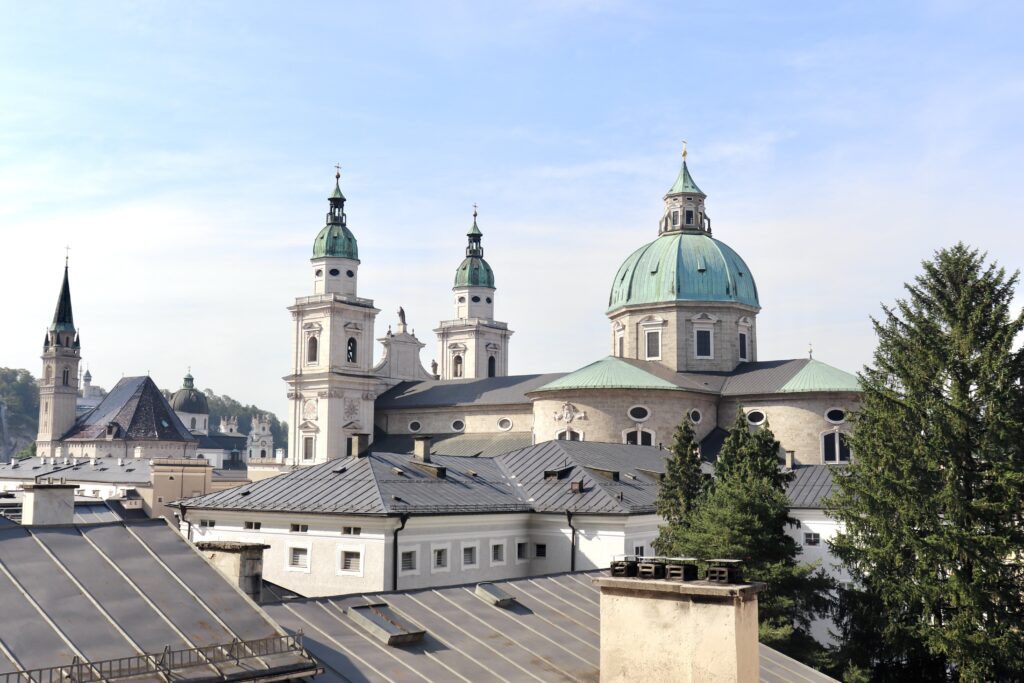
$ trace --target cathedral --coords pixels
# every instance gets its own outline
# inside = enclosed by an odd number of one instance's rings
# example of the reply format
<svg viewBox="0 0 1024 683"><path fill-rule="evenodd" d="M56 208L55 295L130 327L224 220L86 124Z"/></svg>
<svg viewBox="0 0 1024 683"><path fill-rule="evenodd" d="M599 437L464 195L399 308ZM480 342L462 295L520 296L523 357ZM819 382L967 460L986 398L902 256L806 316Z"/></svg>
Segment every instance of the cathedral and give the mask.
<svg viewBox="0 0 1024 683"><path fill-rule="evenodd" d="M768 360L759 358L757 320L762 305L754 276L738 252L713 236L706 195L694 181L684 155L678 175L664 196L664 208L650 241L629 254L611 279L607 306L609 354L568 373L508 375L511 329L496 318L496 275L484 257L483 237L475 208L463 260L457 264L452 286L453 317L436 326L437 359L428 372L419 358L425 345L411 332L400 309L397 330L378 339L384 350L380 362L373 364L374 326L379 309L358 290L359 253L356 235L348 224L338 173L324 225L314 239L310 269L313 290L289 307L292 318L291 374L287 375L290 431L286 462L280 467L314 465L367 450L413 453L414 441L429 437L432 454L488 457L548 440L587 441L665 447L682 419L691 421L706 459L713 461L729 428L740 414L752 429L769 423L782 445L787 466L849 463L847 414L857 406L860 389L855 376L811 358Z"/></svg>

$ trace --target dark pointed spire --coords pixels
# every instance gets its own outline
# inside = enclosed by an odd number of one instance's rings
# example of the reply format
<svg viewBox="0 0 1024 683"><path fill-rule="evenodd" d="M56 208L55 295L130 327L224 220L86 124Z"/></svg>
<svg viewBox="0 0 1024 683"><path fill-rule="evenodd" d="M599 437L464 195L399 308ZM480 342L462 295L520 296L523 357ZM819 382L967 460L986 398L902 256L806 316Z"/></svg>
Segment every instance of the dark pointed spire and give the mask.
<svg viewBox="0 0 1024 683"><path fill-rule="evenodd" d="M66 260L63 281L52 324L50 327L51 332L75 332L70 291L68 269L68 265Z"/></svg>

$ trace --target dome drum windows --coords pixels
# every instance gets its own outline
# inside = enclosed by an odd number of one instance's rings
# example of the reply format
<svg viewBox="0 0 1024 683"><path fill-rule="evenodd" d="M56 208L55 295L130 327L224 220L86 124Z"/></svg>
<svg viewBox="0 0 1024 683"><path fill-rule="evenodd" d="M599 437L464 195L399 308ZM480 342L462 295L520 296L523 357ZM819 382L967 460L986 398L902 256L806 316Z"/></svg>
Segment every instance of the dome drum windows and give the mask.
<svg viewBox="0 0 1024 683"><path fill-rule="evenodd" d="M646 406L637 405L630 408L627 412L628 417L635 422L643 422L647 420L651 417L651 412Z"/></svg>
<svg viewBox="0 0 1024 683"><path fill-rule="evenodd" d="M627 430L623 432L623 443L630 445L654 446L655 433L647 429L637 428L635 429Z"/></svg>
<svg viewBox="0 0 1024 683"><path fill-rule="evenodd" d="M333 268L329 270L329 275L333 277L338 277L336 276L340 275L340 270L336 268Z"/></svg>
<svg viewBox="0 0 1024 683"><path fill-rule="evenodd" d="M750 332L752 327L750 319L744 315L738 321L738 357L740 361L747 361L751 360L751 350L750 346L751 336Z"/></svg>
<svg viewBox="0 0 1024 683"><path fill-rule="evenodd" d="M662 360L662 329L665 325L666 321L660 318L650 317L639 322L638 348L643 349L643 358L646 360Z"/></svg>
<svg viewBox="0 0 1024 683"><path fill-rule="evenodd" d="M748 423L752 426L758 426L763 424L766 422L767 418L766 414L761 410L755 410L757 409L747 412L746 417Z"/></svg>
<svg viewBox="0 0 1024 683"><path fill-rule="evenodd" d="M846 419L846 413L843 409L833 407L826 412L824 416L827 421L833 424L842 424Z"/></svg>

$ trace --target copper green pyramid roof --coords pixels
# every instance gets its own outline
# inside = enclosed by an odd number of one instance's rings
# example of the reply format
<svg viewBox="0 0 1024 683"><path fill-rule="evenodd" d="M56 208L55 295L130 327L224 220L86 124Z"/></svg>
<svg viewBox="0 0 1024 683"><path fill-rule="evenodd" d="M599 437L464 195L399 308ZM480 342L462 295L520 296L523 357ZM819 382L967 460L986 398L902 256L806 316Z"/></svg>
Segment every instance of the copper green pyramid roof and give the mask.
<svg viewBox="0 0 1024 683"><path fill-rule="evenodd" d="M706 196L695 183L691 176L686 163L684 160L676 180L667 194L691 193Z"/></svg>
<svg viewBox="0 0 1024 683"><path fill-rule="evenodd" d="M816 360L810 359L802 369L779 389L777 393L825 392L829 391L842 392L861 392L861 387L856 376Z"/></svg>
<svg viewBox="0 0 1024 683"><path fill-rule="evenodd" d="M613 356L608 356L536 389L535 391L550 391L576 389L658 389L678 391L683 389L666 380Z"/></svg>

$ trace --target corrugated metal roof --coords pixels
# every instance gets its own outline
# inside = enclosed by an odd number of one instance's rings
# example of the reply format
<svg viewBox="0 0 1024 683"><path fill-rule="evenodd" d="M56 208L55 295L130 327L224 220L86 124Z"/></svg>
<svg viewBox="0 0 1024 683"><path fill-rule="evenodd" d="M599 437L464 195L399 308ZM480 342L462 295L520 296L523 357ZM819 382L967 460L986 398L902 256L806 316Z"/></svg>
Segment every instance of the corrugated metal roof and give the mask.
<svg viewBox="0 0 1024 683"><path fill-rule="evenodd" d="M794 477L787 487L787 494L792 508L819 509L823 508L824 500L833 492L833 479L832 468L827 465L811 465L794 467Z"/></svg>
<svg viewBox="0 0 1024 683"><path fill-rule="evenodd" d="M427 380L415 382L403 382L383 393L376 401L376 410L435 407L462 405L486 405L529 404L527 393L560 377L562 373L555 373L473 379L449 380Z"/></svg>
<svg viewBox="0 0 1024 683"><path fill-rule="evenodd" d="M624 361L618 357L608 356L535 389L534 391L552 391L572 389L647 389L677 391L681 389L677 384L657 376L646 369Z"/></svg>
<svg viewBox="0 0 1024 683"><path fill-rule="evenodd" d="M346 683L411 680L444 683L454 680L514 682L599 681L600 656L600 594L591 579L607 572L581 572L493 582L499 589L517 598L513 608L502 608L485 603L474 595L474 584L388 593L296 600L263 606L269 614L290 632L303 631L308 650L325 666L325 673L315 681ZM427 630L423 641L415 646L389 647L382 644L349 619L344 610L350 605L386 602L395 613ZM761 681L765 683L830 683L832 679L768 647L760 645Z"/></svg>
<svg viewBox="0 0 1024 683"><path fill-rule="evenodd" d="M810 359L805 366L779 390L780 393L803 392L834 391L861 392L861 387L859 381L856 376L816 360Z"/></svg>
<svg viewBox="0 0 1024 683"><path fill-rule="evenodd" d="M0 673L70 665L74 659L93 661L160 653L167 647L173 650L231 644L234 639L249 640L279 636L283 633L164 521L80 526L0 527L0 604L4 604L4 618L0 620L0 640L11 657L0 653ZM262 661L250 659L240 664L217 665L240 680L254 680L281 666L284 672L309 673L316 667L308 657L295 652ZM218 677L213 666L174 670L173 679L185 681Z"/></svg>
<svg viewBox="0 0 1024 683"><path fill-rule="evenodd" d="M492 457L532 444L532 432L510 432L478 433L468 434L464 433L433 435L431 453L437 455L465 456L470 457ZM375 438L373 445L374 451L403 454L412 454L414 445L414 435L382 435Z"/></svg>

